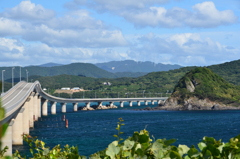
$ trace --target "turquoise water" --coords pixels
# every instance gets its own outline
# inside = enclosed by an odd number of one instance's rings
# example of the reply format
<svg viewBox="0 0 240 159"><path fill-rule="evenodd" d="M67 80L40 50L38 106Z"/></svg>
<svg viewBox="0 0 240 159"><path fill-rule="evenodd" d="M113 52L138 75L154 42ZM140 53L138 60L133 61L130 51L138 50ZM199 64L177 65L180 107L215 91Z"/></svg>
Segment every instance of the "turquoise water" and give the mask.
<svg viewBox="0 0 240 159"><path fill-rule="evenodd" d="M57 106L57 115L49 115L46 117L42 117L39 121L35 122L35 128L30 130L30 134L37 137L45 142L48 146L52 147L58 144L64 145L68 144L72 146L78 146L81 155L90 155L97 151L105 149L115 138L111 136L117 133L115 129L119 117L123 118L125 124L121 129L124 133L122 137L125 138L132 135L134 131L139 131L146 128L155 139L161 138L165 138L169 139L174 138L178 140L174 145L185 144L189 146L194 145L201 141L202 137L207 136L216 138L217 140L221 139L226 142L232 137L240 134L240 110L224 111L141 111L133 110L139 108L135 103L131 109L127 104L124 108L119 109L73 112L71 105L68 104L66 116L69 122L69 128L65 128L65 123L61 120L63 113L60 112L60 105ZM14 148L19 150L26 154L27 145L25 144L22 146L14 146Z"/></svg>

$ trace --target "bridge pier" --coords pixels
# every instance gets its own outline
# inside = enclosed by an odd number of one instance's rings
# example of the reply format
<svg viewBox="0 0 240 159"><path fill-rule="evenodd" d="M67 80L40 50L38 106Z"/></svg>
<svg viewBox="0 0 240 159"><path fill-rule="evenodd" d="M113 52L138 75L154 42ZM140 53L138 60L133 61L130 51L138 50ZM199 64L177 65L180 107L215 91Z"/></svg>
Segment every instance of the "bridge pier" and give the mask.
<svg viewBox="0 0 240 159"><path fill-rule="evenodd" d="M23 140L22 136L23 132L23 114L24 108L21 108L18 114L14 120L14 122L12 128L12 145L21 145L23 144Z"/></svg>
<svg viewBox="0 0 240 159"><path fill-rule="evenodd" d="M37 111L39 111L38 106L38 93L36 93L33 98L33 102L34 112L35 121L38 121L38 116L39 112Z"/></svg>
<svg viewBox="0 0 240 159"><path fill-rule="evenodd" d="M90 104L91 104L89 101L87 104L86 102L86 107L89 108L90 108Z"/></svg>
<svg viewBox="0 0 240 159"><path fill-rule="evenodd" d="M51 107L51 114L56 114L56 104L58 103L54 102L52 103L50 104L52 104Z"/></svg>
<svg viewBox="0 0 240 159"><path fill-rule="evenodd" d="M102 106L102 102L98 102L98 106Z"/></svg>
<svg viewBox="0 0 240 159"><path fill-rule="evenodd" d="M152 103L153 106L155 102L154 101L150 102Z"/></svg>
<svg viewBox="0 0 240 159"><path fill-rule="evenodd" d="M141 102L139 101L137 101L137 105L140 106L141 106Z"/></svg>
<svg viewBox="0 0 240 159"><path fill-rule="evenodd" d="M29 118L30 124L29 125L30 127L34 127L34 112L35 114L34 109L34 94L36 93L32 92L30 96L28 97L30 97L29 106Z"/></svg>
<svg viewBox="0 0 240 159"><path fill-rule="evenodd" d="M29 97L28 100L24 103L23 108L24 108L23 117L24 117L23 120L23 133L25 134L29 134Z"/></svg>
<svg viewBox="0 0 240 159"><path fill-rule="evenodd" d="M111 108L114 104L114 102L110 102L110 106Z"/></svg>
<svg viewBox="0 0 240 159"><path fill-rule="evenodd" d="M120 103L120 107L124 107L124 102L122 100Z"/></svg>
<svg viewBox="0 0 240 159"><path fill-rule="evenodd" d="M42 114L41 103L41 98L43 97L39 96L38 97L38 103L37 101L38 105L38 116L40 119Z"/></svg>
<svg viewBox="0 0 240 159"><path fill-rule="evenodd" d="M73 110L74 112L78 111L78 103L73 103Z"/></svg>
<svg viewBox="0 0 240 159"><path fill-rule="evenodd" d="M48 100L46 100L43 102L42 109L42 114L43 116L47 116L48 114Z"/></svg>
<svg viewBox="0 0 240 159"><path fill-rule="evenodd" d="M62 107L61 111L62 109L62 113L66 113L66 104L68 103L61 103Z"/></svg>
<svg viewBox="0 0 240 159"><path fill-rule="evenodd" d="M133 102L131 100L129 103L130 108L131 107L133 106Z"/></svg>
<svg viewBox="0 0 240 159"><path fill-rule="evenodd" d="M145 105L148 105L148 101L145 101Z"/></svg>
<svg viewBox="0 0 240 159"><path fill-rule="evenodd" d="M13 155L12 154L12 145L13 135L13 131L12 129L14 122L13 118L10 123L9 123L6 131L5 134L2 139L2 145L1 149L3 149L6 145L8 148L4 155L9 156Z"/></svg>

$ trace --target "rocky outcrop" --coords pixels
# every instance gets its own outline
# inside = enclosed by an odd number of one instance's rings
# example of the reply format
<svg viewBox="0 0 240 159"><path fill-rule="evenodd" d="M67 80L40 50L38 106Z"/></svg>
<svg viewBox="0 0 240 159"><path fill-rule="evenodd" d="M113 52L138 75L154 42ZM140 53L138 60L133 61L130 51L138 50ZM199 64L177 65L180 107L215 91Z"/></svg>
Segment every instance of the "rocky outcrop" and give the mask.
<svg viewBox="0 0 240 159"><path fill-rule="evenodd" d="M84 111L90 110L94 110L107 109L111 109L118 108L118 107L114 105L110 106L98 105L100 106L96 105L93 105L95 106L87 107L80 107L79 110L86 110Z"/></svg>
<svg viewBox="0 0 240 159"><path fill-rule="evenodd" d="M96 110L94 108L90 107L81 107L83 108L79 110L83 110L88 111L91 110Z"/></svg>
<svg viewBox="0 0 240 159"><path fill-rule="evenodd" d="M174 89L174 91L164 104L159 105L158 109L160 110L164 109L165 110L217 110L236 109L240 109L240 100L237 100L240 92L239 88L234 86L226 81L222 78L207 68L203 67L199 67L190 71L183 76L178 82Z"/></svg>
<svg viewBox="0 0 240 159"><path fill-rule="evenodd" d="M184 104L182 104L178 103L179 99L179 98L170 97L165 103L163 106L158 106L157 109L160 110L231 110L240 109L239 107L237 107L229 105L224 104L219 102L213 101L210 100L206 98L207 99L200 99L196 97L192 97L185 99L184 100Z"/></svg>
<svg viewBox="0 0 240 159"><path fill-rule="evenodd" d="M189 92L194 92L195 88L194 83L193 85L192 81L185 81L186 87Z"/></svg>
<svg viewBox="0 0 240 159"><path fill-rule="evenodd" d="M97 109L111 109L116 108L118 107L114 105L110 106L107 106L101 105L96 108Z"/></svg>

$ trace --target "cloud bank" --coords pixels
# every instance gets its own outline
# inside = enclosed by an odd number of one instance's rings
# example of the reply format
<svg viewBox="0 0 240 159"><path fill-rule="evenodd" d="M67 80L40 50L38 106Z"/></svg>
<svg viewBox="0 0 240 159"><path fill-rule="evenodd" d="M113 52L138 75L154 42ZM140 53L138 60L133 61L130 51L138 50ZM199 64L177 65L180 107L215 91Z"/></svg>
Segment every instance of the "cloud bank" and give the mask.
<svg viewBox="0 0 240 159"><path fill-rule="evenodd" d="M73 0L64 5L70 9L60 15L52 9L48 9L39 4L36 4L30 1L23 1L14 7L6 9L0 13L0 66L17 65L32 65L53 62L65 64L75 62L81 62L96 63L109 61L130 59L138 61L152 61L156 63L178 64L186 66L193 65L204 65L215 64L240 58L240 52L239 48L219 42L202 32L196 33L198 29L203 30L209 28L217 28L220 26L229 26L232 24L238 25L238 18L232 10L219 10L211 0L193 5L191 10L178 7L174 7L169 9L163 7L164 4L177 1L175 0L138 0L126 1L118 0L114 1L102 0ZM125 26L115 26L110 21L95 19L92 10L96 11L94 14L111 14L111 16L121 17L140 30L145 33L140 34L130 33L126 34L121 28ZM158 33L146 32L145 28L151 28L154 30L163 28L167 29L171 28L178 29L184 28L195 29L196 32L174 33L169 33L164 36ZM223 33L224 35L231 39L228 33ZM240 36L239 32L232 32L233 33Z"/></svg>

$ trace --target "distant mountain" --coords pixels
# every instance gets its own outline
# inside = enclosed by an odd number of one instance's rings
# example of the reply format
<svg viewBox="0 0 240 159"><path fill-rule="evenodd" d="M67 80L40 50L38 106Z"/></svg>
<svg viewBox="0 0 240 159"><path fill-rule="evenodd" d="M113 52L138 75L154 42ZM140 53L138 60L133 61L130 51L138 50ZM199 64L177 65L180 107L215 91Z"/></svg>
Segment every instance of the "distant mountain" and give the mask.
<svg viewBox="0 0 240 159"><path fill-rule="evenodd" d="M64 64L51 63L45 63L47 64L37 65L40 67L51 67L58 66L62 66Z"/></svg>
<svg viewBox="0 0 240 159"><path fill-rule="evenodd" d="M99 68L92 64L84 63L71 63L73 64L57 66L53 67L45 67L35 66L21 67L21 77L24 78L22 77L26 78L26 69L28 72L28 77L35 75L40 76L55 76L65 74L71 75L91 77L98 78L115 78L117 77L115 74L111 73ZM12 67L0 67L0 70L5 70L4 75L4 79L11 79L12 77ZM20 67L18 67L16 66L13 70L14 78L19 78L20 76Z"/></svg>
<svg viewBox="0 0 240 159"><path fill-rule="evenodd" d="M170 70L177 69L181 68L183 66L178 65L162 64L160 63L156 64L152 62L147 61L145 62L138 62L131 60L127 60L123 61L113 61L104 63L100 63L94 64L98 67L105 70L113 73L120 72L144 72L148 73L151 72L166 71Z"/></svg>

